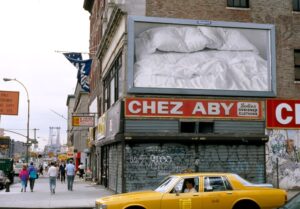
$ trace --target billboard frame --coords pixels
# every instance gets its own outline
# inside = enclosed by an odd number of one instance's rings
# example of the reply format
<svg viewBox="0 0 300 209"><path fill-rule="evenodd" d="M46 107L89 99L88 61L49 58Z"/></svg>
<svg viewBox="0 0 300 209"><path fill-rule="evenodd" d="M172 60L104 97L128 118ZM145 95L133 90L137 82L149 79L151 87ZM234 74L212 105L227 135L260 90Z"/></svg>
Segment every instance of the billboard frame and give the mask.
<svg viewBox="0 0 300 209"><path fill-rule="evenodd" d="M153 94L190 95L232 96L262 97L276 97L277 93L276 86L276 61L275 38L275 26L272 24L244 23L240 22L229 22L219 21L199 20L185 19L169 18L149 17L143 16L128 16L127 33L128 31L128 43L127 66L127 92L130 93L142 94L146 93ZM265 30L268 32L269 42L267 45L269 48L268 54L268 59L270 74L269 80L270 84L270 90L264 91L235 90L204 89L171 88L164 88L134 87L134 68L135 46L135 27L137 23L156 24L170 24L179 25L202 26L207 26L222 27L231 28L248 29Z"/></svg>

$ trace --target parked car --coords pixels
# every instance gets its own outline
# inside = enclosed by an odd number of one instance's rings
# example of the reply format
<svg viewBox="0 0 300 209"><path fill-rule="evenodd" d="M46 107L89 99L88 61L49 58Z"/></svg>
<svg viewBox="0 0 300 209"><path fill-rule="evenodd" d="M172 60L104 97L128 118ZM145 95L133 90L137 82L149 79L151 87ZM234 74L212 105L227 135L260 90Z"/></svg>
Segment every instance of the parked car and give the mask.
<svg viewBox="0 0 300 209"><path fill-rule="evenodd" d="M0 170L0 189L1 191L4 187L7 180L7 178L3 170Z"/></svg>
<svg viewBox="0 0 300 209"><path fill-rule="evenodd" d="M270 188L271 184L254 184L247 181L236 174L226 173L193 173L189 174L182 174L172 175L166 178L156 189L148 191L132 192L104 197L96 200L96 209L115 209L120 208L125 209L129 209L133 208L138 209L179 209L183 208L196 209L264 209L277 208L283 205L287 199L287 194L285 190ZM193 192L186 193L187 189Z"/></svg>
<svg viewBox="0 0 300 209"><path fill-rule="evenodd" d="M283 206L278 208L279 209L300 209L300 192L293 197Z"/></svg>

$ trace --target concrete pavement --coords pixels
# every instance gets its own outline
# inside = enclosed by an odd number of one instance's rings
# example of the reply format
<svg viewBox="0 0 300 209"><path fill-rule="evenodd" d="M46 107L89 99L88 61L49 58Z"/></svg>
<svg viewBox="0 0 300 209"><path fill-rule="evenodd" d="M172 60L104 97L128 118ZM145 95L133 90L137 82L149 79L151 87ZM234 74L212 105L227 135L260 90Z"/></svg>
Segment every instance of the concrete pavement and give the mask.
<svg viewBox="0 0 300 209"><path fill-rule="evenodd" d="M71 208L91 208L95 207L95 200L100 197L107 196L113 194L113 193L102 186L93 184L93 183L88 181L86 182L77 178L75 180L73 187L73 191L67 191L67 183L62 183L59 181L56 182L56 190L54 195L50 193L49 185L49 181L48 177L40 177L35 183L34 191L30 193L29 184L27 188L27 192L21 192L21 183L14 183L10 188L10 192L5 192L5 189L0 191L0 208L5 208L9 209L18 208L54 208L58 209Z"/></svg>

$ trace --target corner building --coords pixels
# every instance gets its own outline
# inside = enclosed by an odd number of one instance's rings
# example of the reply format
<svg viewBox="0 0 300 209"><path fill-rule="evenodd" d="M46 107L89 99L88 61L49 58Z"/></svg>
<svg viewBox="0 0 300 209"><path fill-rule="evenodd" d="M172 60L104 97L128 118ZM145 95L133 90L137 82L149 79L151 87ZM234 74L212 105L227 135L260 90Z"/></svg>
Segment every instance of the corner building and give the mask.
<svg viewBox="0 0 300 209"><path fill-rule="evenodd" d="M299 30L300 24L299 1L291 0L286 1L248 0L243 1L169 0L84 0L84 9L90 12L90 52L93 58L89 111L96 112L96 126L89 131L90 162L94 180L119 193L151 188L169 174L187 171L205 172L209 171L234 172L253 182L260 183L277 181L272 174L276 167L269 164L278 153L269 150L270 130L266 130L266 100L279 98L292 99L299 99L300 64L299 60L300 38Z"/></svg>

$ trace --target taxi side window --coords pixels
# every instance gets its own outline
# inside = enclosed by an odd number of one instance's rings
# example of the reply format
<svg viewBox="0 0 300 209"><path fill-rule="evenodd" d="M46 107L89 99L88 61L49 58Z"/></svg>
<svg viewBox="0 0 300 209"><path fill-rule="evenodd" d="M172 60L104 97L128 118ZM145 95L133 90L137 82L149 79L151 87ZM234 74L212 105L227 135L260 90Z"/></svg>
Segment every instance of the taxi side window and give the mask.
<svg viewBox="0 0 300 209"><path fill-rule="evenodd" d="M194 192L198 192L199 190L199 178L197 177L193 178L189 178L181 179L176 185L172 191L172 193L176 193L176 191L180 193L186 193L188 188L187 187L187 182L188 182L192 183L194 190L195 188Z"/></svg>
<svg viewBox="0 0 300 209"><path fill-rule="evenodd" d="M223 191L232 190L232 188L227 178L219 176L215 176L213 177L205 177L204 180L204 190L205 192L218 191Z"/></svg>

